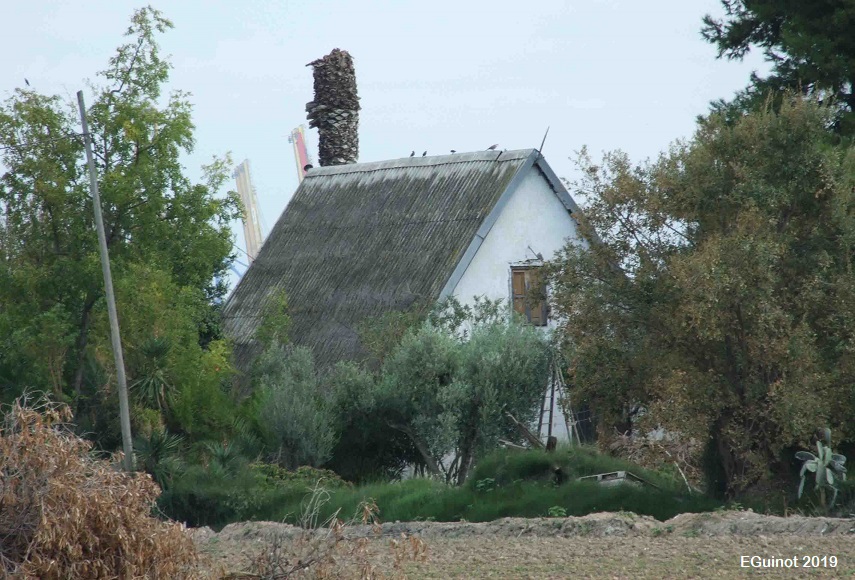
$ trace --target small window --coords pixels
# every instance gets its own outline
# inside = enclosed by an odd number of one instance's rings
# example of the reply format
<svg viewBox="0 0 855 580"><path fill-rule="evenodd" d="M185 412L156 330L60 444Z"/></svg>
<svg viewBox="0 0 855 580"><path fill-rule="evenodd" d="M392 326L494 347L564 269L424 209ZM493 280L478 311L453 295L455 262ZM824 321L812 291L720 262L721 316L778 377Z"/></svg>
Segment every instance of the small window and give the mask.
<svg viewBox="0 0 855 580"><path fill-rule="evenodd" d="M546 326L548 321L547 316L547 306L545 294L545 288L540 286L539 277L539 267L527 267L525 268L512 268L512 298L514 310L524 316L526 320L535 326ZM534 295L533 292L538 291L540 295Z"/></svg>

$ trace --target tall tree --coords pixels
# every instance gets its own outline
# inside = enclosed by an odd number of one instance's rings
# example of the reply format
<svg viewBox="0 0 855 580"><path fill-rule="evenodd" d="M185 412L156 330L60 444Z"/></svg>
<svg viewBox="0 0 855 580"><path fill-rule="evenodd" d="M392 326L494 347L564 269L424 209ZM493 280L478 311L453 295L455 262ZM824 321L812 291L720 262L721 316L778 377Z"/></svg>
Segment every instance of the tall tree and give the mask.
<svg viewBox="0 0 855 580"><path fill-rule="evenodd" d="M585 176L578 188L591 200L582 222L592 243L587 246L569 245L551 269L557 311L565 317L564 334L573 382L600 417L603 436L631 427L652 428L659 425L709 444L709 457L722 475L723 491L735 495L764 481L783 464L779 459L786 445L808 445L816 427L828 424L848 439L854 436L851 419L855 411L855 358L855 149L829 146L827 126L835 111L790 93L777 111L770 108L744 116L733 124L718 114L703 120L691 142L678 144L656 162L634 167L623 153L609 154L599 167L583 156Z"/></svg>
<svg viewBox="0 0 855 580"><path fill-rule="evenodd" d="M702 36L717 47L719 58L740 59L753 47L761 48L766 59L772 66L772 73L763 79L753 73L750 87L738 95L735 104L742 109L762 103L769 92L787 88L834 99L840 108L835 123L840 133L855 136L855 20L855 4L849 0L721 0L727 15L721 20L708 15L703 18Z"/></svg>
<svg viewBox="0 0 855 580"><path fill-rule="evenodd" d="M179 157L194 147L189 94L177 91L164 98L161 93L171 65L161 57L156 37L173 26L160 12L149 7L136 11L126 34L129 41L118 48L105 71L100 72L88 113L103 206L107 241L113 268L131 381L152 366L145 361L143 346L159 335L171 339L170 372L188 379L204 375L201 349L193 349L215 303L227 290L219 279L232 260L229 221L238 215L239 207L235 194L217 195L228 175L228 158L216 159L204 169L204 182L195 184L185 176ZM102 347L108 344L102 281L78 120L71 102L19 88L0 108L0 150L5 171L0 179L0 393L11 397L24 388L51 389L57 397L82 400L87 383L109 393L109 379L90 371L100 361L109 369Z"/></svg>

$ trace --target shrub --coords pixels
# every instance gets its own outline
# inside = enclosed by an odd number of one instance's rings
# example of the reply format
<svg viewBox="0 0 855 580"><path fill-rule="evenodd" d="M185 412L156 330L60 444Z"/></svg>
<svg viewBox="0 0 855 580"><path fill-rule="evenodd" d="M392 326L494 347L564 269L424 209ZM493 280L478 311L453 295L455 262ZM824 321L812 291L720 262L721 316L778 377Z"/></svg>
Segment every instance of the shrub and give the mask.
<svg viewBox="0 0 855 580"><path fill-rule="evenodd" d="M311 352L303 347L286 347L274 342L258 359L254 372L254 380L257 391L257 420L265 432L267 445L276 461L285 467L294 469L302 465L318 466L329 459L338 434L334 428L334 416L329 399L319 388Z"/></svg>
<svg viewBox="0 0 855 580"><path fill-rule="evenodd" d="M402 432L391 427L384 421L378 420L377 414L370 411L375 385L375 376L351 362L340 362L321 380L333 397L333 407L335 414L335 424L341 433L326 466L348 480L364 483L370 481L399 479L407 465L423 465L423 460L410 439Z"/></svg>
<svg viewBox="0 0 855 580"><path fill-rule="evenodd" d="M335 489L353 487L352 483L346 481L333 471L325 469L314 468L309 466L303 466L294 471L290 471L274 464L256 463L249 466L251 470L262 478L263 482L272 487L299 486L309 488L320 485L328 489Z"/></svg>
<svg viewBox="0 0 855 580"><path fill-rule="evenodd" d="M108 463L90 456L91 444L73 434L65 423L72 415L67 407L45 403L29 407L26 399L18 399L4 414L0 434L0 472L3 484L0 499L0 567L7 574L44 579L113 577L184 578L193 576L196 560L195 546L178 524L160 521L150 515L159 489L147 474L123 474Z"/></svg>

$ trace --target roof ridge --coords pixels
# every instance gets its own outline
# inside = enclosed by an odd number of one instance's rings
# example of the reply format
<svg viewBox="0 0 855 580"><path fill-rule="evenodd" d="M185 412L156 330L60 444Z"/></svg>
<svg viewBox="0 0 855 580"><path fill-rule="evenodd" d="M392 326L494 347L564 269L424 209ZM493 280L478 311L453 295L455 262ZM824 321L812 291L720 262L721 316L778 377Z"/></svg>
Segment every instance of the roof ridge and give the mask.
<svg viewBox="0 0 855 580"><path fill-rule="evenodd" d="M526 158L538 150L532 148L503 151L497 151L489 150L429 156L404 157L395 159L349 164L326 166L311 169L304 178L318 177L325 175L352 173L362 173L407 167L435 167L454 164L475 162L500 163L515 161Z"/></svg>

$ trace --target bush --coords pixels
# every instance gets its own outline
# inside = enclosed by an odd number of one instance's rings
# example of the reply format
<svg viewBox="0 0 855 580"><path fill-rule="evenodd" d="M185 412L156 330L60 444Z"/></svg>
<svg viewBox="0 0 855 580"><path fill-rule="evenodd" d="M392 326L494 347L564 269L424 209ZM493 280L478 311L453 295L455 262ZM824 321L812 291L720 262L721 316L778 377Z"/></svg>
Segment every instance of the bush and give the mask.
<svg viewBox="0 0 855 580"><path fill-rule="evenodd" d="M489 521L503 517L540 517L558 513L574 516L580 516L599 511L628 511L664 520L680 513L711 511L722 504L702 494L686 495L678 482L663 475L645 470L634 464L600 454L593 448L585 447L560 448L555 454L538 451L498 451L485 457L478 465L466 485L457 487L427 479L413 479L404 481L330 490L330 498L319 514L326 519L339 509L344 513L352 513L364 501L374 501L380 508L380 515L384 520ZM638 487L630 485L604 487L592 482L576 482L577 477L621 470L630 471L659 487ZM287 497L270 515L273 520L283 519L296 524L306 492ZM560 468L564 476L561 484L556 484L555 467Z"/></svg>
<svg viewBox="0 0 855 580"><path fill-rule="evenodd" d="M407 465L423 465L423 460L410 438L400 431L392 428L385 421L379 420L377 414L369 411L372 405L371 399L375 390L375 377L352 362L340 362L323 379L323 383L333 396L333 407L335 414L335 423L339 430L340 436L326 465L347 480L363 483L370 481L399 479Z"/></svg>
<svg viewBox="0 0 855 580"><path fill-rule="evenodd" d="M603 511L627 511L664 520L681 513L711 511L722 505L706 496L697 495L686 496L665 490L627 485L604 487L595 483L571 481L561 485L534 481L515 481L507 485L493 487L486 485L479 490L472 486L452 486L429 479L412 479L401 482L371 485L330 491L330 501L321 509L320 517L327 518L340 509L342 514L353 513L362 502L374 500L380 509L379 516L385 521L415 521L419 520L484 522L506 517L542 517L548 515L550 508L562 507L568 516L580 516ZM277 506L270 519L299 524L298 516L306 496L304 492L297 496L292 496Z"/></svg>
<svg viewBox="0 0 855 580"><path fill-rule="evenodd" d="M2 479L0 502L0 567L6 574L43 579L112 577L131 578L185 578L194 576L196 553L192 541L178 524L160 521L150 515L159 489L147 474L123 474L108 463L90 456L91 444L73 434L65 423L72 415L67 407L45 403L35 407L28 406L26 399L18 399L4 414L0 434L0 472Z"/></svg>
<svg viewBox="0 0 855 580"><path fill-rule="evenodd" d="M219 445L211 443L207 465L193 465L186 469L162 495L158 503L166 515L193 527L208 526L214 529L220 529L230 523L242 521L274 520L281 519L277 514L281 505L298 506L309 491L319 486L331 490L351 488L352 484L345 481L332 471L304 466L294 471L288 471L275 464L256 463L247 465L241 457L229 457ZM299 509L295 507L294 513L299 513Z"/></svg>
<svg viewBox="0 0 855 580"><path fill-rule="evenodd" d="M262 481L271 487L277 487L300 486L308 488L319 485L327 489L336 489L353 487L353 484L344 480L332 470L314 468L309 466L303 466L294 471L289 471L277 465L271 464L257 463L250 466L252 471L262 477Z"/></svg>
<svg viewBox="0 0 855 580"><path fill-rule="evenodd" d="M303 347L286 347L274 342L259 358L254 369L254 385L257 392L257 418L259 424L265 432L265 438L272 457L284 467L294 469L302 465L318 466L328 460L337 439L333 412L329 398L319 388L311 352Z"/></svg>
<svg viewBox="0 0 855 580"><path fill-rule="evenodd" d="M594 446L561 447L553 453L540 450L515 451L498 450L482 459L475 468L470 481L470 487L475 482L491 477L499 487L518 481L549 482L570 481L580 477L617 471L630 471L658 487L678 494L686 490L674 479L663 473L647 470L634 463L599 453Z"/></svg>

